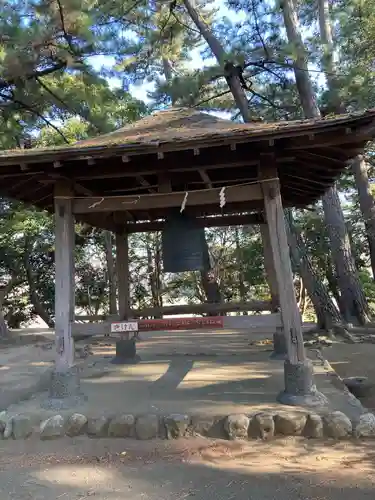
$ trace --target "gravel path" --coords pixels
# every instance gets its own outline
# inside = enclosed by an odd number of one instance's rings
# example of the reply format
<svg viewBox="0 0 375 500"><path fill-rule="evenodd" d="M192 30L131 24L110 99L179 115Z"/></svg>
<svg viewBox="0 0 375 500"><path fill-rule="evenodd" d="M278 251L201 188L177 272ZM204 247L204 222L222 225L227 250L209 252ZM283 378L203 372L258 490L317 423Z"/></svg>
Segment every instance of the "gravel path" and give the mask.
<svg viewBox="0 0 375 500"><path fill-rule="evenodd" d="M0 498L23 500L75 500L79 499L112 500L208 500L274 500L351 500L374 499L374 474L375 458L373 443L328 443L295 439L283 439L268 443L256 442L244 443L204 440L206 439L182 440L174 442L143 442L128 440L96 440L83 437L75 440L62 440L51 442L25 441L0 442Z"/></svg>

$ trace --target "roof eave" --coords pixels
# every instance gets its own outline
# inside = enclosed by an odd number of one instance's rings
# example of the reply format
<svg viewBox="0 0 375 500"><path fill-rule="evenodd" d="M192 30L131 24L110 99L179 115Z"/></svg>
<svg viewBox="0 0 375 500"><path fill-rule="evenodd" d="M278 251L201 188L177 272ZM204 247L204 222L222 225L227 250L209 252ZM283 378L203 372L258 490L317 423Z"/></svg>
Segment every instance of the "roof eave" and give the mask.
<svg viewBox="0 0 375 500"><path fill-rule="evenodd" d="M366 142L375 138L375 112L366 114L329 121L325 120L306 125L300 124L279 130L272 129L249 133L249 130L217 133L210 136L191 138L175 138L172 142L163 141L143 141L138 143L94 145L79 147L74 146L48 150L22 150L19 154L11 151L9 156L5 156L5 150L0 157L0 165L10 165L39 163L66 160L83 160L93 158L124 155L130 155L151 154L163 150L164 152L191 149L197 147L212 147L235 143L249 143L272 139L277 140L290 137L309 135L316 133L323 134L336 128L348 127L354 123L358 125L350 133L355 138L353 142Z"/></svg>

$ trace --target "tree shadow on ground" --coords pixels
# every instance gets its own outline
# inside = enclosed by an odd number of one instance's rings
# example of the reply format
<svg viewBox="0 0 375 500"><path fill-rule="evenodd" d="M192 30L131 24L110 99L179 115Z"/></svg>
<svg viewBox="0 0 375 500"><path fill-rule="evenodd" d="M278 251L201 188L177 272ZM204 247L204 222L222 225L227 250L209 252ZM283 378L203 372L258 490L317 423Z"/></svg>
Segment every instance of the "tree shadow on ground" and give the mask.
<svg viewBox="0 0 375 500"><path fill-rule="evenodd" d="M198 413L205 407L216 407L220 409L220 405L275 405L277 395L283 388L283 370L282 363L272 362L267 363L261 362L228 358L199 359L195 357L176 357L171 356L161 360L152 360L136 365L136 369L124 367L121 372L111 371L105 375L101 374L99 369L98 374L87 377L83 375L81 385L83 391L88 397L88 401L93 401L101 399L106 402L112 392L112 401L118 401L111 406L117 406L120 399L125 403L133 405L133 412L140 412L147 411L149 405L175 412L187 411L186 405L190 406L188 411Z"/></svg>
<svg viewBox="0 0 375 500"><path fill-rule="evenodd" d="M374 497L374 478L371 474L374 470L374 457L370 446L365 443L332 443L280 440L267 443L256 441L244 443L202 440L181 440L176 442L148 443L130 440L109 439L95 440L81 438L74 440L64 440L52 442L1 442L0 477L0 498L7 498L49 500L72 500L94 498L98 500L183 500L187 499L202 500L273 500L277 498L282 500L319 499L334 500L369 499ZM356 453L364 462L350 462Z"/></svg>

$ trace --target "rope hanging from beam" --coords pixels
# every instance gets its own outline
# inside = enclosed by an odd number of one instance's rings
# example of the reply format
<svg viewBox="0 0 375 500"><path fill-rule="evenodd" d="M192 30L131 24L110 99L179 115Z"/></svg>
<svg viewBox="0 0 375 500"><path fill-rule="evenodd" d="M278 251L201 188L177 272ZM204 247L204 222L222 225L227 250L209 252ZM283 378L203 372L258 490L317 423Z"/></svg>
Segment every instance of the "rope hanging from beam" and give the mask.
<svg viewBox="0 0 375 500"><path fill-rule="evenodd" d="M267 179L261 179L245 183L205 189L203 190L175 191L164 193L155 193L131 195L123 196L124 195L107 196L103 195L91 196L74 196L70 193L60 196L63 198L72 200L72 207L73 213L77 214L107 212L122 212L127 210L136 211L173 208L179 208L181 213L188 207L191 208L195 206L213 206L218 205L222 211L224 206L239 203L249 202L263 199L262 184L278 181L278 176Z"/></svg>

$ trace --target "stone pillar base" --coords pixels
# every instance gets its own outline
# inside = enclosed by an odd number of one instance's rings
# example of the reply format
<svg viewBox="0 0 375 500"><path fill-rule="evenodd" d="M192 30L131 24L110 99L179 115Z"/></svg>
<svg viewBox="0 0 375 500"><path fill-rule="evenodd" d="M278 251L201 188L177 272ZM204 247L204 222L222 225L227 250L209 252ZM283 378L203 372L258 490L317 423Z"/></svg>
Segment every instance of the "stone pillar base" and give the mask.
<svg viewBox="0 0 375 500"><path fill-rule="evenodd" d="M276 333L273 334L273 344L274 350L271 355L270 358L272 359L283 360L287 359L287 346L285 337L283 329L278 328L276 332Z"/></svg>
<svg viewBox="0 0 375 500"><path fill-rule="evenodd" d="M317 389L314 383L313 370L313 366L310 360L297 364L293 364L287 359L284 364L284 374L285 390L279 394L277 400L282 404L294 406L308 406L312 407L321 406L326 406L328 402L327 398L321 393Z"/></svg>
<svg viewBox="0 0 375 500"><path fill-rule="evenodd" d="M48 399L42 402L41 406L44 408L57 410L62 409L68 409L76 406L86 400L85 397L81 391L79 373L77 367L72 367L66 372L61 372L53 371L51 374Z"/></svg>
<svg viewBox="0 0 375 500"><path fill-rule="evenodd" d="M116 342L116 355L111 361L111 363L116 364L135 364L139 362L140 358L136 352L136 338L130 339L122 339Z"/></svg>

